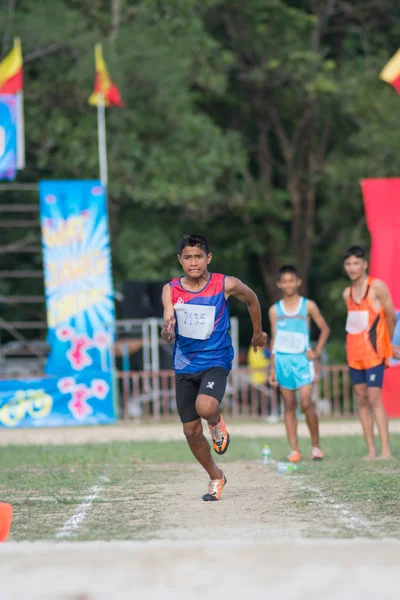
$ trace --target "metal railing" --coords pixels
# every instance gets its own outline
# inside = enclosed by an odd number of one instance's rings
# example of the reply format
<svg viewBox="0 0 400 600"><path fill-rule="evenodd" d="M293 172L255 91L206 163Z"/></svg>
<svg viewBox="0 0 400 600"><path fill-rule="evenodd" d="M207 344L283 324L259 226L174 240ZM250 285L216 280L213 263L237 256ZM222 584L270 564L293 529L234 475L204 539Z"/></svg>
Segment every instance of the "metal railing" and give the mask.
<svg viewBox="0 0 400 600"><path fill-rule="evenodd" d="M121 417L126 420L133 418L136 422L142 419L166 420L176 414L175 391L175 376L172 370L158 371L118 372L120 395ZM282 412L279 390L268 385L266 371L239 367L231 372L223 402L224 412L234 418L251 418L264 417L273 421L281 418ZM348 366L344 365L323 365L313 384L313 399L321 416L349 417L357 414L357 408L349 376Z"/></svg>

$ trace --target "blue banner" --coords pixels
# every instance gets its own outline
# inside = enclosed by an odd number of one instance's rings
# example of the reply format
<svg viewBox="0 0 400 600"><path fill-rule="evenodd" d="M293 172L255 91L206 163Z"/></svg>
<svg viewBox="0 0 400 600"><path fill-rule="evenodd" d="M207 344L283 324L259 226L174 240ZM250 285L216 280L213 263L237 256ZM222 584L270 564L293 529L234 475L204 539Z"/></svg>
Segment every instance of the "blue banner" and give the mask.
<svg viewBox="0 0 400 600"><path fill-rule="evenodd" d="M81 425L104 424L116 422L112 396L112 378L111 373L96 373L90 374L77 374L73 376L60 377L49 377L40 379L0 381L0 427L16 428L21 427L47 427Z"/></svg>
<svg viewBox="0 0 400 600"><path fill-rule="evenodd" d="M16 95L11 95L1 94L0 97L0 181L5 179L11 181L15 179L17 171L17 132L16 123L17 119L16 102Z"/></svg>
<svg viewBox="0 0 400 600"><path fill-rule="evenodd" d="M46 368L47 373L59 374L96 371L107 372L113 368L112 355L115 331L115 320L106 198L106 191L99 181L42 181L40 185L40 205L46 304L47 308L48 338L51 349Z"/></svg>

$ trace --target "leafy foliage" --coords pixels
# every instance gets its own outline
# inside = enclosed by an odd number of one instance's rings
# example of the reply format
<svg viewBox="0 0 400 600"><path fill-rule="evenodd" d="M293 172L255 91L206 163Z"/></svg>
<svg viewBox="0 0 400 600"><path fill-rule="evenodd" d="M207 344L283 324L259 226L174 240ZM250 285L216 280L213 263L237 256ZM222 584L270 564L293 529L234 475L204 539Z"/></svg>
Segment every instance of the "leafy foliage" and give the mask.
<svg viewBox="0 0 400 600"><path fill-rule="evenodd" d="M275 272L281 262L294 262L302 271L306 289L320 303L339 340L342 335L343 310L341 296L345 281L342 271L342 252L352 242L368 243L359 184L361 177L396 176L400 144L397 128L399 97L377 78L381 68L398 47L400 0L363 1L261 0L54 0L50 3L20 0L11 16L3 6L4 55L16 34L22 38L25 63L25 110L27 145L27 169L19 175L19 181L65 178L84 179L98 176L96 111L87 104L94 78L93 45L101 41L111 76L120 87L127 108L107 110L110 208L115 280L118 288L126 278L166 280L177 273L175 255L178 238L190 230L208 235L214 252L214 268L239 276L258 291L265 309L276 297ZM23 282L1 282L1 293L18 293ZM241 327L247 341L246 319ZM7 257L8 266L20 258ZM33 281L36 294L41 284Z"/></svg>

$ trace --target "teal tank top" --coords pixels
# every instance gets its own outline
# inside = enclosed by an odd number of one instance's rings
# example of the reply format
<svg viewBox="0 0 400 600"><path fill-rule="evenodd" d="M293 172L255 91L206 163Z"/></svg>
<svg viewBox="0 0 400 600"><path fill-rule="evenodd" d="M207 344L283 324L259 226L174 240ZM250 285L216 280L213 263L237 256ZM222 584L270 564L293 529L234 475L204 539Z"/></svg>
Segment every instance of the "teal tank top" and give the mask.
<svg viewBox="0 0 400 600"><path fill-rule="evenodd" d="M297 310L293 313L288 313L283 309L283 301L276 302L276 332L273 350L274 354L303 354L309 347L310 339L307 310L307 299L301 296Z"/></svg>

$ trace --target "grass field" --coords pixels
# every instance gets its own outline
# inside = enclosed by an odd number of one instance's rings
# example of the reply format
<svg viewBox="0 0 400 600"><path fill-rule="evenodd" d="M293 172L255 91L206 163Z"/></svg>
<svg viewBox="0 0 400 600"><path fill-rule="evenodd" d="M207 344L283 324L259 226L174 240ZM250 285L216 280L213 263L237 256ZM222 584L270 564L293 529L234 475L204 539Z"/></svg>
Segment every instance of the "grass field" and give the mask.
<svg viewBox="0 0 400 600"><path fill-rule="evenodd" d="M210 528L232 539L241 532L248 537L260 537L264 535L298 537L389 537L400 538L400 462L362 462L365 447L361 436L324 438L325 461L316 464L308 459L309 448L306 439L301 442L305 458L301 472L293 475L277 475L272 465L261 465L259 459L265 439L237 438L233 440L228 453L218 461L227 474L228 482L221 501L210 505L201 501L208 479L196 464L184 440L168 442L116 442L67 446L3 446L0 473L1 500L13 504L14 516L10 540L122 540L187 539L209 535ZM288 444L282 439L270 440L273 458L279 460L285 456ZM392 435L393 454L400 458L400 435Z"/></svg>

